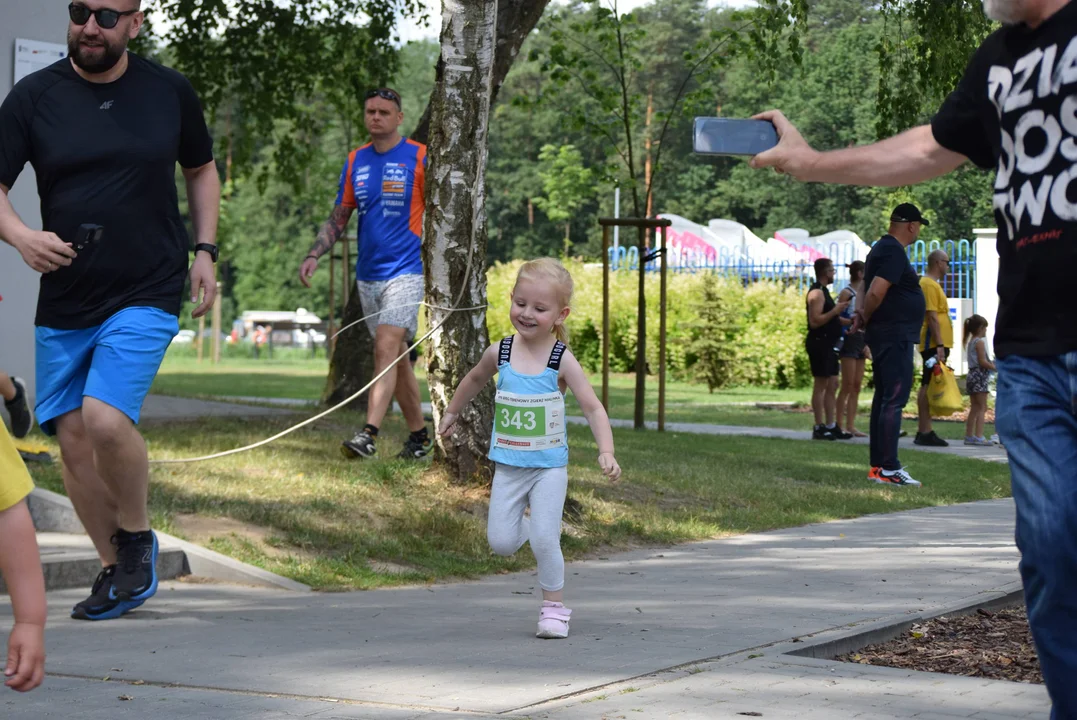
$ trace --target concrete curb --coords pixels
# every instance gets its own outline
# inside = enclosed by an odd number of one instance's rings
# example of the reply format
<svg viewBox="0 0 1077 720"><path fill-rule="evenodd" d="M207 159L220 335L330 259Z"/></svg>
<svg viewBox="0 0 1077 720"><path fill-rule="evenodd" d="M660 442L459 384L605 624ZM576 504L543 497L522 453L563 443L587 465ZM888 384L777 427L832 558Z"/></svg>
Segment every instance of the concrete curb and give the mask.
<svg viewBox="0 0 1077 720"><path fill-rule="evenodd" d="M1023 590L1020 582L1014 582L994 592L978 594L949 605L929 609L919 613L891 617L852 628L827 631L816 635L809 644L787 642L773 647L768 654L772 654L828 660L840 655L859 650L870 645L887 642L897 637L916 624L942 616L969 614L979 608L991 609L1000 608L1023 602Z"/></svg>
<svg viewBox="0 0 1077 720"><path fill-rule="evenodd" d="M41 560L46 591L88 587L92 584L101 570L101 563L96 552L75 552L56 555L44 555ZM183 551L178 548L162 547L156 565L159 580L171 580L189 573ZM0 594L6 594L9 590L1 577L0 580Z"/></svg>
<svg viewBox="0 0 1077 720"><path fill-rule="evenodd" d="M224 582L261 586L297 592L312 592L309 586L239 561L203 547L158 531L157 536L163 550L172 549L181 551L184 555L184 574L190 574ZM85 534L84 529L69 499L62 495L36 487L27 500L35 526L40 531Z"/></svg>

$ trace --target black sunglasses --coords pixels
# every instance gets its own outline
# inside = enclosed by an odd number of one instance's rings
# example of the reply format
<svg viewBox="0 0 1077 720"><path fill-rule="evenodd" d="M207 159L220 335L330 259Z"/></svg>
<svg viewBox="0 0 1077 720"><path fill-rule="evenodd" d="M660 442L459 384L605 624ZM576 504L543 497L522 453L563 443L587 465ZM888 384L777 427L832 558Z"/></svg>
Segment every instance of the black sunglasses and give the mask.
<svg viewBox="0 0 1077 720"><path fill-rule="evenodd" d="M83 26L88 22L91 16L95 17L98 25L104 29L111 29L115 28L121 17L137 13L138 10L119 11L105 8L93 10L84 5L72 3L68 6L70 20L76 25Z"/></svg>
<svg viewBox="0 0 1077 720"><path fill-rule="evenodd" d="M380 97L394 102L402 109L401 99L397 94L392 91L385 89L375 89L367 92L365 96L365 101L375 97Z"/></svg>

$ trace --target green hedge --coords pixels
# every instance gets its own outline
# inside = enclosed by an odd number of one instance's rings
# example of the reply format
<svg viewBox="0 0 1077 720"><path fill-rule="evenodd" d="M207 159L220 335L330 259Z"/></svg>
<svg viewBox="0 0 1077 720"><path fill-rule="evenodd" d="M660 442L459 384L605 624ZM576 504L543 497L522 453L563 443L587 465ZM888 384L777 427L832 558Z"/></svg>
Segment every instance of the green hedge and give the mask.
<svg viewBox="0 0 1077 720"><path fill-rule="evenodd" d="M810 371L804 347L805 315L803 294L794 287L786 288L774 283L744 284L706 274L670 274L668 279L667 324L668 371L675 378L707 382L712 389L724 386L748 386L780 388L797 388L810 386ZM575 294L567 323L573 352L587 370L594 372L601 370L602 266L567 260L566 265L575 279ZM610 274L611 371L628 373L634 369L637 326L638 273L619 272ZM509 318L509 297L521 261L497 264L488 271L488 328L493 342L513 332ZM647 300L647 360L652 372L657 371L659 322L659 275L650 273L644 286Z"/></svg>

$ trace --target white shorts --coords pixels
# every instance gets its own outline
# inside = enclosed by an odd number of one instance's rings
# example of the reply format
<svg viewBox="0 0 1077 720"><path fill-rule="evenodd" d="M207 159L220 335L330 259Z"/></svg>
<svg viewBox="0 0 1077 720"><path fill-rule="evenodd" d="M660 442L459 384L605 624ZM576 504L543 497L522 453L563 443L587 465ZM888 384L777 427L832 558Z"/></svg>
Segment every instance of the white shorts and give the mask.
<svg viewBox="0 0 1077 720"><path fill-rule="evenodd" d="M360 298L363 315L367 316L365 322L372 337L376 336L377 325L389 325L406 329L406 340L410 343L417 334L419 305L424 299L425 287L423 275L407 274L383 281L357 281L357 288Z"/></svg>

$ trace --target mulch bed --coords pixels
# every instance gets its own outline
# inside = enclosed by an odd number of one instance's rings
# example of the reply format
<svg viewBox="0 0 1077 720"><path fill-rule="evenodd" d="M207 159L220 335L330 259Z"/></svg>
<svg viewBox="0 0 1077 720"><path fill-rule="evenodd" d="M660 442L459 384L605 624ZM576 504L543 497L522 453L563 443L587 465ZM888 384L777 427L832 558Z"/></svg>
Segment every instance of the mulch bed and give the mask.
<svg viewBox="0 0 1077 720"><path fill-rule="evenodd" d="M835 659L846 662L1027 683L1042 684L1043 679L1027 620L1026 609L1022 606L992 611L981 609L970 615L939 618L915 625L901 636L886 643L869 646L859 651L839 656Z"/></svg>

